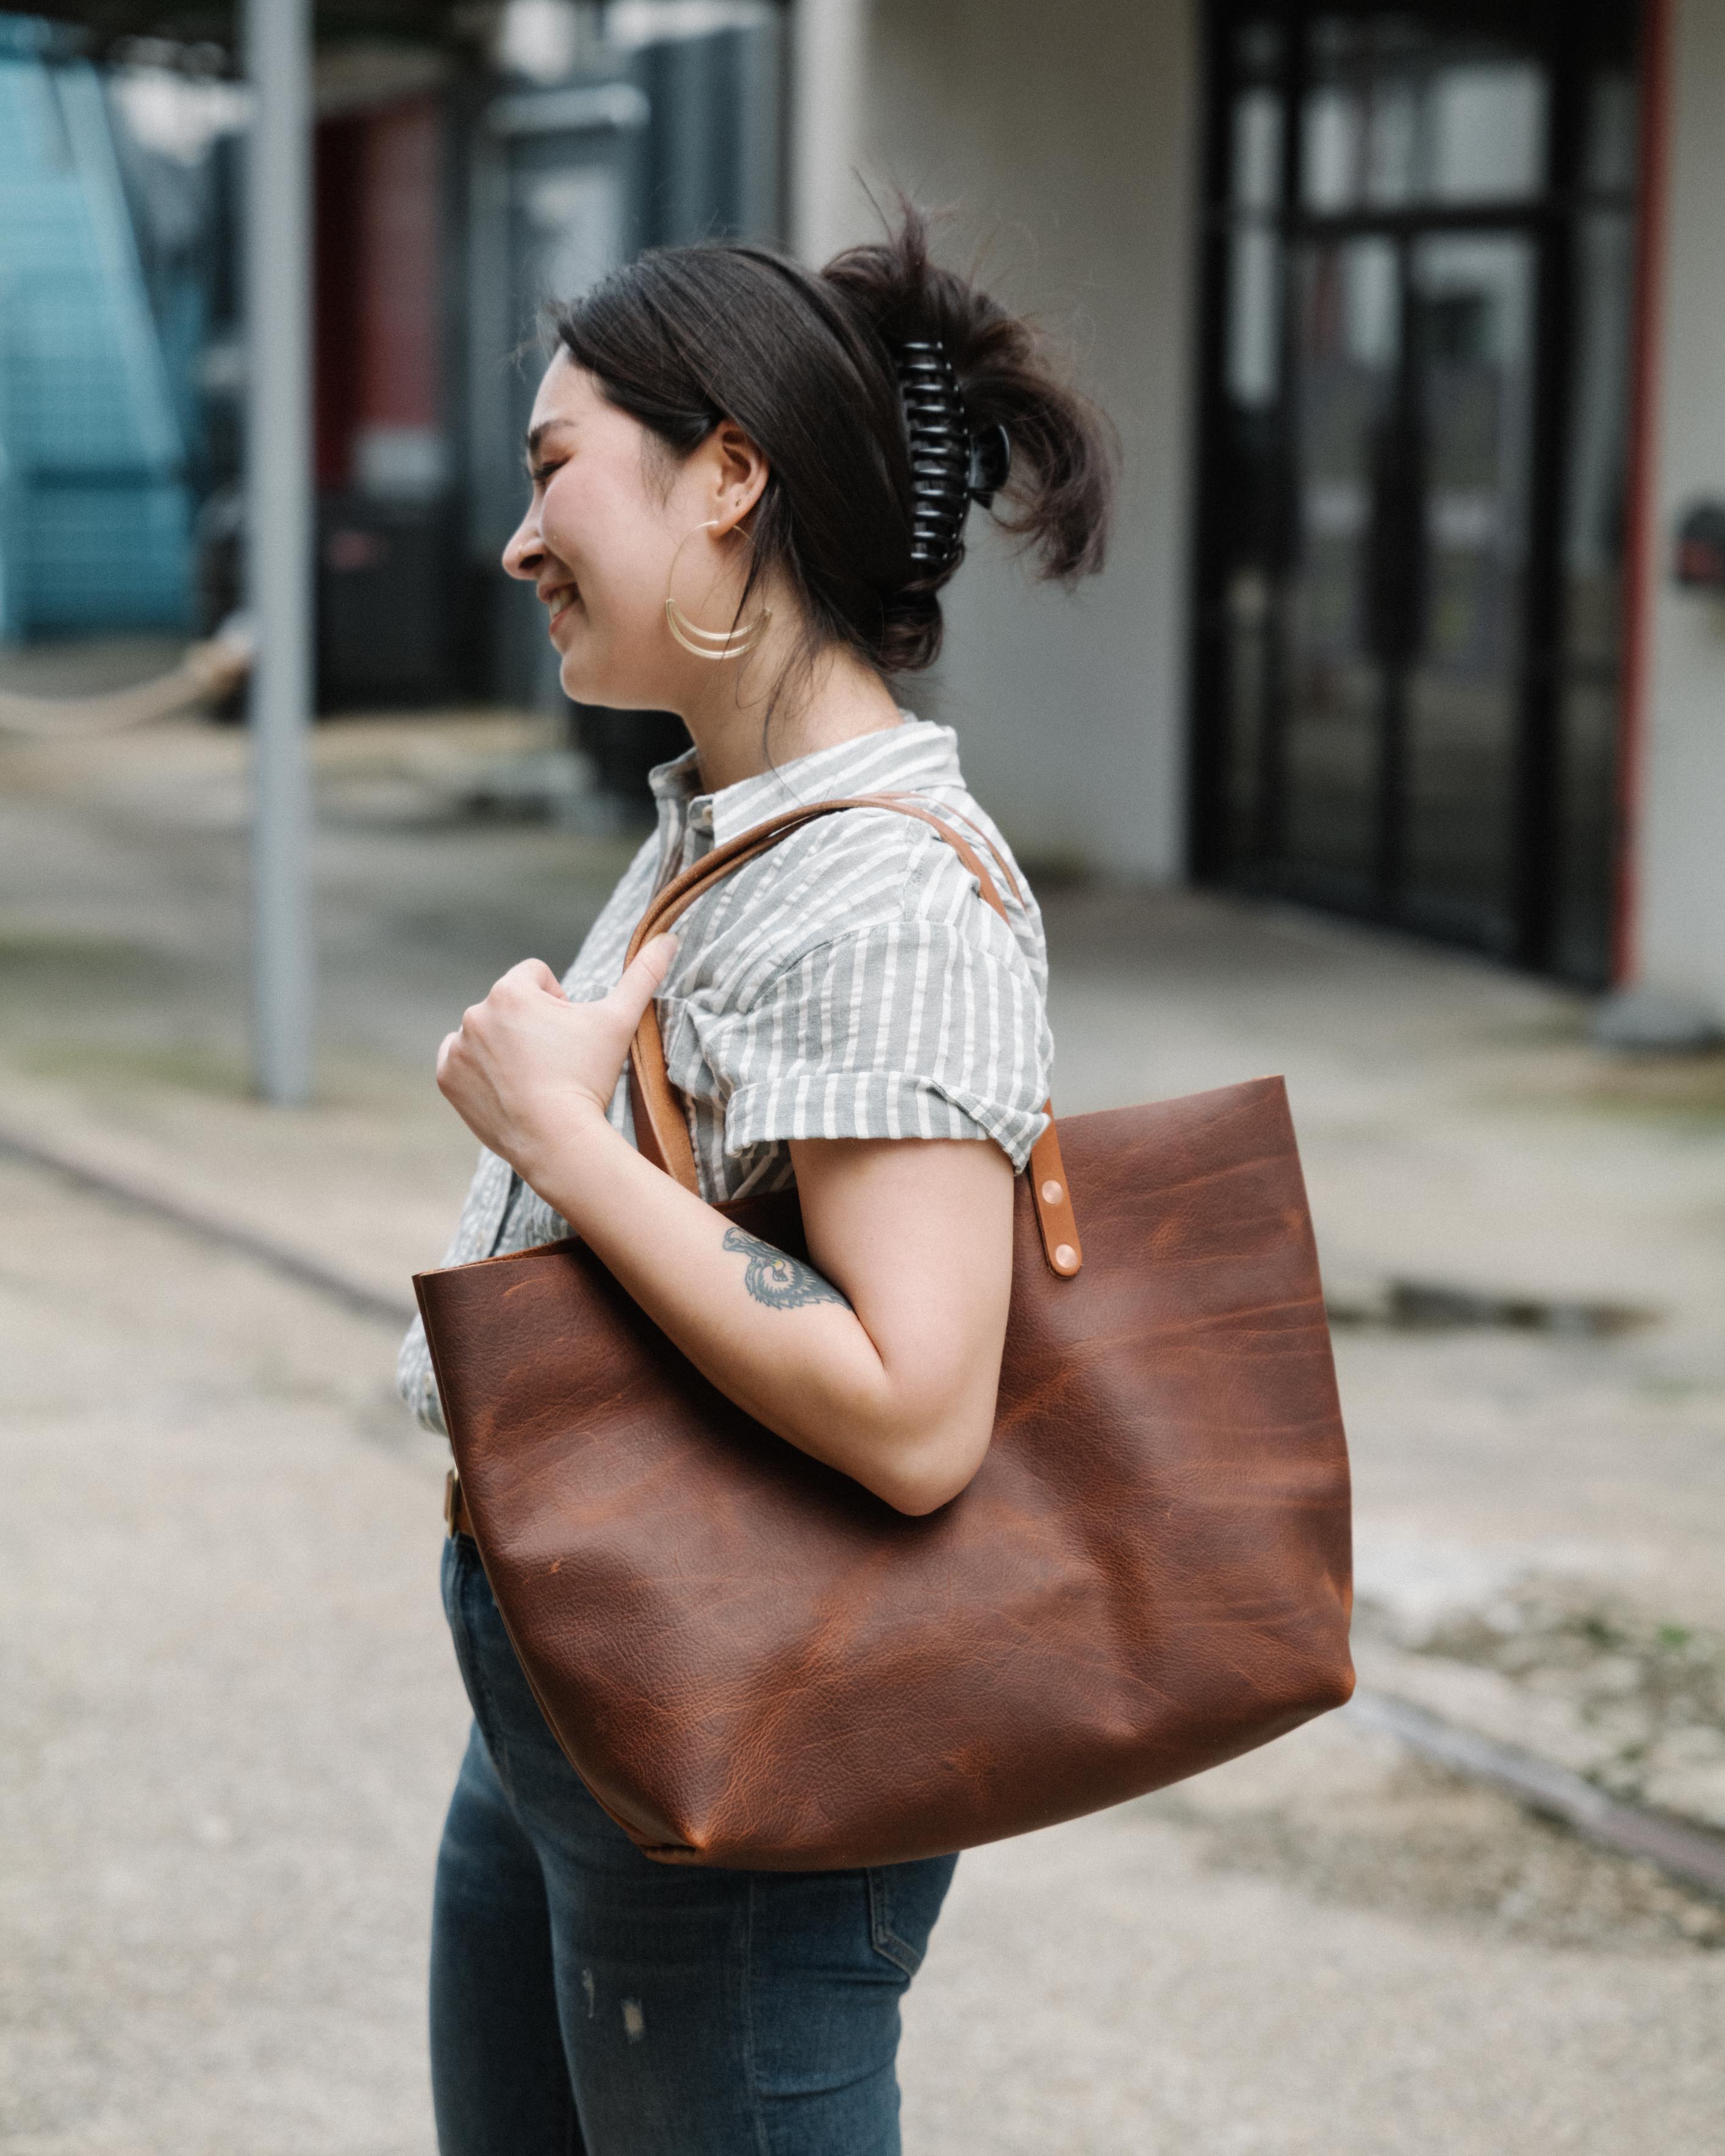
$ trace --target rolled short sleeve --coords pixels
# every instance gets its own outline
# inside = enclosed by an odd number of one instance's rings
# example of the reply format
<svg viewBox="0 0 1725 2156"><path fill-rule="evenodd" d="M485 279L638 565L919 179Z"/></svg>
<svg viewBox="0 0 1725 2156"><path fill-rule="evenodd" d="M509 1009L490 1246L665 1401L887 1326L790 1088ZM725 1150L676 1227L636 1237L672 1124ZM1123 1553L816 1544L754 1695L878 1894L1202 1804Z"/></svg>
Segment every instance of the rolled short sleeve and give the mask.
<svg viewBox="0 0 1725 2156"><path fill-rule="evenodd" d="M785 968L750 1006L702 1043L724 1101L725 1152L735 1155L770 1141L814 1137L992 1139L1020 1170L1045 1124L1052 1045L1040 993L1012 937L978 908L966 925L920 918L901 919L841 936L807 952Z"/></svg>

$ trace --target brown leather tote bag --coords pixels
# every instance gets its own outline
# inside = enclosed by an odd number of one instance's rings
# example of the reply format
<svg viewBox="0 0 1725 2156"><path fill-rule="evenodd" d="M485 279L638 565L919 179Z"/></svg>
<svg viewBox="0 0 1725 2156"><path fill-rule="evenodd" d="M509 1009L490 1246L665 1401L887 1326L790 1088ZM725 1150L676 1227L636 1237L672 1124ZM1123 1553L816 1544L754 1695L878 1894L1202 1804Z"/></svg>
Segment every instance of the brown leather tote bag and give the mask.
<svg viewBox="0 0 1725 2156"><path fill-rule="evenodd" d="M508 1631L551 1729L594 1798L649 1856L675 1863L793 1870L878 1865L955 1851L1101 1809L1199 1772L1278 1736L1350 1696L1348 1471L1308 1207L1281 1081L1270 1077L1183 1099L1052 1122L1016 1190L1013 1291L992 1447L970 1486L934 1515L908 1518L761 1427L704 1380L578 1240L418 1276L415 1282L472 1530ZM887 806L929 822L959 851L986 901L1003 910L989 874L964 839L911 799L871 796L790 814L716 849L660 892L637 930L630 955L722 876L814 815ZM631 1058L638 1142L693 1190L694 1158L649 1004ZM749 1232L805 1255L793 1191L721 1207Z"/></svg>

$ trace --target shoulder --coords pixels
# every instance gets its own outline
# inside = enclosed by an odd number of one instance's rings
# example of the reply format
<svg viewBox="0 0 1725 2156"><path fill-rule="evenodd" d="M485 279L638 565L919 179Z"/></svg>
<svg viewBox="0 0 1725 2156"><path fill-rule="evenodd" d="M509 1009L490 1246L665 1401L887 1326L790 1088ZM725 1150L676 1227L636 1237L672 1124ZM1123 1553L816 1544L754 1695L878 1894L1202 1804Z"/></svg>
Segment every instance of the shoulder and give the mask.
<svg viewBox="0 0 1725 2156"><path fill-rule="evenodd" d="M814 820L734 877L737 918L751 921L782 963L793 963L824 943L917 923L944 929L1009 962L1020 957L1039 973L1044 963L1043 930L1036 902L998 829L963 788L948 788L917 795L916 803L960 841L963 850L922 817L887 808L854 808ZM1004 921L983 895L982 875L1003 901Z"/></svg>
<svg viewBox="0 0 1725 2156"><path fill-rule="evenodd" d="M939 832L900 812L868 809L825 819L801 834L806 849L791 880L784 936L723 1000L726 1016L711 1029L691 1014L726 1096L726 1147L731 1151L779 1138L911 1137L993 1139L1019 1168L1041 1128L1051 1060L1040 928L1028 895L1004 901L1014 911L1004 920L979 896L977 875ZM988 870L998 889L1005 864Z"/></svg>

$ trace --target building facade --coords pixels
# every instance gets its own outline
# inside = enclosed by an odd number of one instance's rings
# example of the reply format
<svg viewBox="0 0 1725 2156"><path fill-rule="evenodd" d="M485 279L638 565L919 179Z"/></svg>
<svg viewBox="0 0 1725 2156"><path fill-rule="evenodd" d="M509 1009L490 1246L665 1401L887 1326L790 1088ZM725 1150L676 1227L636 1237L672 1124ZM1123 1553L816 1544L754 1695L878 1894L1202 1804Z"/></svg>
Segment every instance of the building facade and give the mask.
<svg viewBox="0 0 1725 2156"><path fill-rule="evenodd" d="M1725 498L1725 33L1722 0L1070 0L1055 34L1032 0L799 0L795 231L811 258L875 228L871 203L896 186L954 210L948 248L980 250L1003 297L1054 324L1122 431L1127 461L1121 534L1109 575L1077 598L1024 588L1017 566L985 539L953 593L950 649L930 694L963 730L974 778L1031 856L1286 896L1429 935L1593 987L1640 985L1695 1026L1725 1025L1725 608L1717 512Z"/></svg>
<svg viewBox="0 0 1725 2156"><path fill-rule="evenodd" d="M484 72L444 59L431 81L414 84L414 54L328 56L321 69L315 164L320 696L326 709L483 697L556 711L565 707L532 592L500 577L497 559L520 514L521 443L542 359L545 303L571 298L644 247L725 234L777 244L783 238L783 14L771 0L706 0L698 10L642 7L570 12L568 41L531 70ZM575 733L611 793L643 792L645 767L681 742L680 729L662 716L579 712Z"/></svg>
<svg viewBox="0 0 1725 2156"><path fill-rule="evenodd" d="M327 704L465 694L556 703L531 604L493 567L513 516L535 311L646 244L721 232L789 239L811 261L875 231L896 187L949 216L942 245L1050 328L1119 428L1125 454L1120 523L1108 573L1073 596L1033 586L982 520L950 604L948 652L916 701L961 727L972 778L1032 860L1297 899L1641 1001L1672 1038L1725 1029L1725 0L567 0L480 11L427 3L419 57L398 39L384 64L354 8L318 62L317 357L321 672ZM0 249L0 316L8 336L0 557L13 634L41 633L49 580L10 573L26 492L33 531L80 510L90 475L56 434L54 339L81 249L126 299L109 341L180 336L178 255L101 249L143 167L109 175L107 219L78 226L60 136L18 107L1 183L34 206ZM187 473L220 465L240 372L157 366L126 439L128 508L187 520ZM578 733L613 793L626 793L675 729L589 711ZM475 59L466 25L482 16L567 45ZM85 70L40 121L97 112ZM160 602L167 620L187 608L183 575Z"/></svg>

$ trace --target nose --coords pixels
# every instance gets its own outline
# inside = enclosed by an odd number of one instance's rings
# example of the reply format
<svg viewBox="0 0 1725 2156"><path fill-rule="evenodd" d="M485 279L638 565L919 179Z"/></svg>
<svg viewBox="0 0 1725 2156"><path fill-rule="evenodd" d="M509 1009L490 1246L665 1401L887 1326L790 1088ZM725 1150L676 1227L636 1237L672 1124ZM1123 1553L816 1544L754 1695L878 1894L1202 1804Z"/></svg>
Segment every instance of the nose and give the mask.
<svg viewBox="0 0 1725 2156"><path fill-rule="evenodd" d="M513 578L527 582L536 582L546 554L535 509L531 506L502 552L501 562L506 572Z"/></svg>

